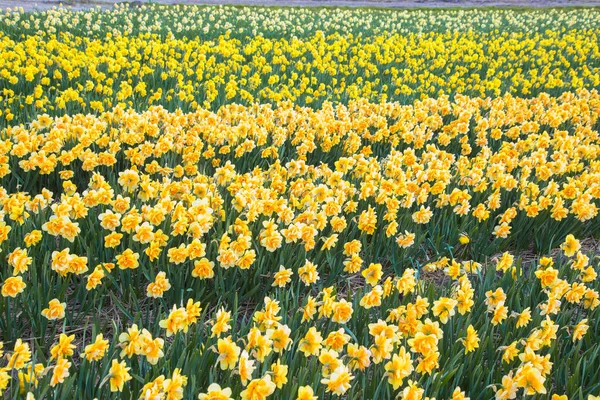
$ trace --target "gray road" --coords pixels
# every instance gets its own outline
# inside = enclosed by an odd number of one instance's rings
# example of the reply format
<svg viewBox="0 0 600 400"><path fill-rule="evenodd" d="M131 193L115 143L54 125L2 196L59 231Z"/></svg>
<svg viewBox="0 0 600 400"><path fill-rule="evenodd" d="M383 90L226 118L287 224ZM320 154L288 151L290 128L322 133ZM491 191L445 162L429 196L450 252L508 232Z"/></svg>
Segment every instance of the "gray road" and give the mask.
<svg viewBox="0 0 600 400"><path fill-rule="evenodd" d="M546 7L571 6L600 6L600 0L329 0L206 0L156 0L152 3L171 4L190 4L213 5L225 4L238 5L298 6L343 6L356 7L360 6L377 7L409 8L426 7L438 8L443 7L465 7L488 6L494 7L513 6ZM27 11L48 9L57 6L62 2L58 0L0 0L0 9L21 7ZM79 10L97 6L110 7L116 1L108 0L64 0L63 5ZM147 3L149 0L141 0L140 3Z"/></svg>

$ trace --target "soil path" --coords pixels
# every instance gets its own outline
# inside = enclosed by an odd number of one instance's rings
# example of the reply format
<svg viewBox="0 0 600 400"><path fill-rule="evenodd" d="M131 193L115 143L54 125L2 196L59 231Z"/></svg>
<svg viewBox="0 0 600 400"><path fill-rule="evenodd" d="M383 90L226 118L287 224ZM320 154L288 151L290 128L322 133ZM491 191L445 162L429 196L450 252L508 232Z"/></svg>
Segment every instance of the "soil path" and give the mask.
<svg viewBox="0 0 600 400"><path fill-rule="evenodd" d="M425 7L432 8L455 7L516 7L521 6L541 8L546 7L579 6L600 6L600 0L154 0L153 3L170 4L184 4L217 5L221 4L240 5L292 6L308 6L312 7L327 6L368 7L413 8ZM61 4L61 0L0 0L0 11L9 8L22 7L25 11L42 10L51 8ZM100 6L104 8L123 1L101 0L62 0L63 5L77 10ZM135 3L148 3L148 0L140 0Z"/></svg>

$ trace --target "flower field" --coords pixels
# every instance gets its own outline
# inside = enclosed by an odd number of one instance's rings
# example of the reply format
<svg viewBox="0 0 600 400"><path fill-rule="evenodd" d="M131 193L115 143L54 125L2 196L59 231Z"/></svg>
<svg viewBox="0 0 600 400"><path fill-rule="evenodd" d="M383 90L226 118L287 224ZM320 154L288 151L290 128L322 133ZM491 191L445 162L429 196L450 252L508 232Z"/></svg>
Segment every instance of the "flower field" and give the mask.
<svg viewBox="0 0 600 400"><path fill-rule="evenodd" d="M322 399L485 400L502 399L600 400L600 218L600 13L595 9L398 11L370 9L118 6L111 10L23 12L0 12L0 291L0 396L9 399L199 399L203 400Z"/></svg>

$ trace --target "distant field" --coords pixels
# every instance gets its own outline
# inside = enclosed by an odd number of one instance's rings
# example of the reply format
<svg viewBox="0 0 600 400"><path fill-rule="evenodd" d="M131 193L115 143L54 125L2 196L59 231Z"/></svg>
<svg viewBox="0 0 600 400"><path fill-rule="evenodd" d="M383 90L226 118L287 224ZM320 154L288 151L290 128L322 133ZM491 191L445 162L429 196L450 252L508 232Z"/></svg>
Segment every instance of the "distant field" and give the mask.
<svg viewBox="0 0 600 400"><path fill-rule="evenodd" d="M226 1L218 0L206 0L202 1L188 0L163 0L161 1L151 1L152 3L165 4L195 4L218 5L222 4L239 5L274 6L307 6L316 7L323 6L376 7L411 8L428 7L442 8L447 7L493 7L497 6L518 7L547 7L580 6L600 6L600 1L594 0L444 0L407 0L403 1L391 0L334 0L330 1L320 0L230 0ZM26 11L47 9L59 5L61 2L57 0L0 0L0 9L23 7ZM69 0L62 2L66 6L76 9L84 9L97 6L109 7L116 3L121 3L121 1L103 0L91 0L87 1ZM140 4L150 3L146 0L139 0Z"/></svg>

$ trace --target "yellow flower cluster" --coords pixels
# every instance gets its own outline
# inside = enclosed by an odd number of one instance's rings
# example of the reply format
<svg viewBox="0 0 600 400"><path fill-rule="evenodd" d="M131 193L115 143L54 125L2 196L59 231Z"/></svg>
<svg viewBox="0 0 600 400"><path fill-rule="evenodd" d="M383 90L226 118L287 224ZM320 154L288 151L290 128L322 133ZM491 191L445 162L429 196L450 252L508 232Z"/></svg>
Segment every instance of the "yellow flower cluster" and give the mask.
<svg viewBox="0 0 600 400"><path fill-rule="evenodd" d="M282 320L282 309L289 309L289 305L265 296L263 306L251 314L252 327L243 337L236 340L226 333L232 329L230 313L221 308L205 327L213 332L207 342L213 344L208 351L215 353L214 364L231 376L227 379L242 382L241 400L265 399L295 379L289 372L289 366L281 363L287 354L294 353L293 362L316 359L312 364L320 367L324 391L343 396L353 387L355 374L381 369L383 379L405 399L424 399L425 390L418 383L418 377L434 376L444 363L441 346L445 337L443 327L462 316L469 316L484 302L476 299L472 282L477 280L467 262L461 262L458 277L451 277L454 281L451 297L440 297L431 302L421 295L424 282L415 276L416 270L408 269L399 277L388 276L380 286L381 276L365 284L381 288L375 303L361 304L362 308L380 307L385 318L369 323L367 340L359 344L347 324L355 316L349 302L336 293L333 286L323 289L316 297L308 296L297 317L285 318L293 324L301 316L302 324L316 324L307 329L299 327L295 333ZM557 343L561 326L553 320L570 307L579 307L592 313L600 304L598 291L586 286L595 282L595 277L583 272L590 260L580 251L581 243L570 234L561 246L569 268L554 269L554 259L542 256L535 271L547 299L538 305L539 312L527 308L522 309L506 306L508 297L501 285L485 294L488 317L485 323L495 326L514 326L521 333L509 344L499 348L502 363L508 370L494 389L496 399L514 399L519 392L524 395L545 394L550 387L544 384L551 375L553 363L548 349ZM8 355L8 364L2 368L2 389L6 388L10 379L8 371L17 370L22 381L35 388L48 372L52 370L50 387L64 382L72 365L68 360L75 352L74 335L61 334L58 343L52 346L50 360L57 360L52 368L32 363L30 346L18 339ZM152 366L164 357L164 341L134 324L118 337L122 357L144 356ZM139 399L181 399L189 379L176 367L170 379L161 376L143 385ZM175 331L172 326L177 320L183 324L194 323L201 310L198 304L190 300L185 308L175 308L160 326L167 329L167 337ZM133 378L125 361L112 360L109 374L110 390L122 392L125 384ZM465 355L479 350L482 339L489 341L491 337L482 337L472 324L465 324L458 338ZM81 356L91 362L101 362L107 355L109 343L100 333L84 350ZM232 399L232 389L214 382L198 395L199 399ZM588 318L563 326L569 328L568 339L574 342L582 341L589 328ZM504 273L514 267L510 253L505 253L495 267ZM298 387L296 399L316 399L310 385ZM467 399L467 394L457 387L452 392L452 399ZM473 316L489 336L494 334L478 316ZM432 263L438 268L448 260L438 260ZM412 300L398 305L399 296ZM268 365L274 354L280 358ZM363 298L374 296L368 293Z"/></svg>
<svg viewBox="0 0 600 400"><path fill-rule="evenodd" d="M367 36L317 31L308 36L291 39L287 37L268 38L261 35L239 39L227 32L212 39L163 37L153 32L133 36L108 34L101 39L66 33L13 38L0 32L0 123L4 126L26 121L43 114L62 115L77 112L100 113L119 105L140 110L159 103L171 111L180 108L193 112L199 107L215 109L224 104L277 103L288 100L296 104L319 107L323 102L365 99L372 101L409 100L460 92L472 96L496 96L507 93L529 96L542 92L559 93L566 90L600 87L598 28L590 30L569 29L543 32L495 32L461 31L392 33Z"/></svg>
<svg viewBox="0 0 600 400"><path fill-rule="evenodd" d="M492 100L466 97L427 99L409 105L352 101L346 106L326 103L318 110L283 104L279 107L227 105L217 111L169 112L158 106L141 113L116 108L100 115L42 116L27 125L3 130L0 244L11 268L2 272L2 297L22 307L37 302L40 310L29 318L49 324L72 322L79 307L61 285L75 285L77 296L94 296L93 307L104 297L128 311L115 295L144 299L162 311L134 307L148 316L78 340L69 332L57 334L47 365L33 363L31 346L21 338L15 341L1 375L0 388L8 388L12 369L22 373L20 385L28 390L61 387L76 372L70 359L77 351L89 366L106 365L104 376L95 382L99 396L105 383L113 390L142 398L181 399L192 391L202 399L221 398L264 399L279 391L287 398L311 399L323 393L359 397L357 378L375 374L390 385L371 389L370 395L399 392L403 399L425 399L424 380L434 379L451 357L483 357L482 342L498 353L501 374L493 387L497 399L513 399L518 393L530 395L551 390L552 350L557 342L581 343L600 304L596 268L570 231L586 234L597 229L600 137L597 133L600 93L584 90L555 97L543 94L529 100L506 95ZM547 229L565 232L561 249L568 261L556 269L553 257L542 258L532 276L534 299L524 307L515 302L523 271L507 251L495 261L503 280L480 280L481 275L494 276L481 262L508 246L518 247L523 237L549 250ZM273 287L274 293L262 298L262 303L242 317L234 300L204 313L199 301L212 303L211 293L226 292L238 273L259 287ZM452 281L449 292L428 292L422 274L442 274ZM161 367L133 393L131 368L147 365ZM214 371L214 381L187 388L200 363ZM320 386L296 374L311 365L320 367ZM359 280L359 289L347 294L338 280L344 275ZM188 364L166 367L178 351L192 352ZM514 326L519 334L495 340L494 331ZM402 263L408 259L428 261L418 269ZM453 398L467 398L461 387L452 387ZM187 351L182 336L199 346ZM444 350L450 339L462 347ZM585 310L573 322L573 309ZM569 329L567 337L558 334L561 326ZM285 294L303 289L302 296ZM324 284L335 275L336 285Z"/></svg>
<svg viewBox="0 0 600 400"><path fill-rule="evenodd" d="M7 179L13 171L23 176L52 175L64 177L56 190L63 193L59 203L52 203L53 193L32 181L27 189L41 194L9 193L11 183L4 186L2 200L5 216L21 225L50 208L49 218L39 220L43 232L72 242L82 234L78 221L95 215L105 233L104 246L117 249L126 235L131 235L132 245L114 256L119 269L136 269L139 264L139 248L154 261L172 236L190 235L195 241L168 249L168 260L176 264L197 258L195 275L211 274L212 266L204 257L206 245L199 239L224 217L236 225L235 241L228 231L220 240L218 261L222 267L248 268L256 258L251 246L252 226L259 226L259 245L271 253L286 243L301 242L306 252L316 247L317 234L330 225L333 234L323 243L323 251L336 247L339 235L354 226L370 236L382 225L386 237L396 236L399 246L408 247L415 241L411 227L428 224L447 210L466 221L494 222L492 235L499 238L508 238L512 222L521 218L589 221L597 216L596 199L600 196L599 175L595 161L599 151L598 138L593 129L598 120L600 97L597 92L582 91L555 98L544 95L528 100L505 96L492 101L459 96L454 103L443 97L406 106L393 103L373 104L361 101L335 107L327 103L321 110L290 107L222 107L217 114L204 109L191 114L169 113L159 107L140 114L116 109L97 118L83 115L55 119L42 116L28 128L16 127L4 130L7 138L1 144L4 162L0 167ZM71 254L69 248L52 252L52 269L61 274L87 272L87 258ZM10 262L16 272L25 272L32 261L21 247L11 250ZM89 173L87 188L80 192L71 177ZM42 239L42 231L31 231L28 247ZM130 166L115 177L111 170L124 162ZM169 281L161 278L151 289L169 288ZM320 155L331 163L311 164ZM411 219L402 219L400 209L409 210ZM12 226L3 226L5 241ZM254 169L270 159L269 168ZM167 160L182 160L169 168ZM356 226L349 220L356 214ZM172 227L164 225L168 216Z"/></svg>

